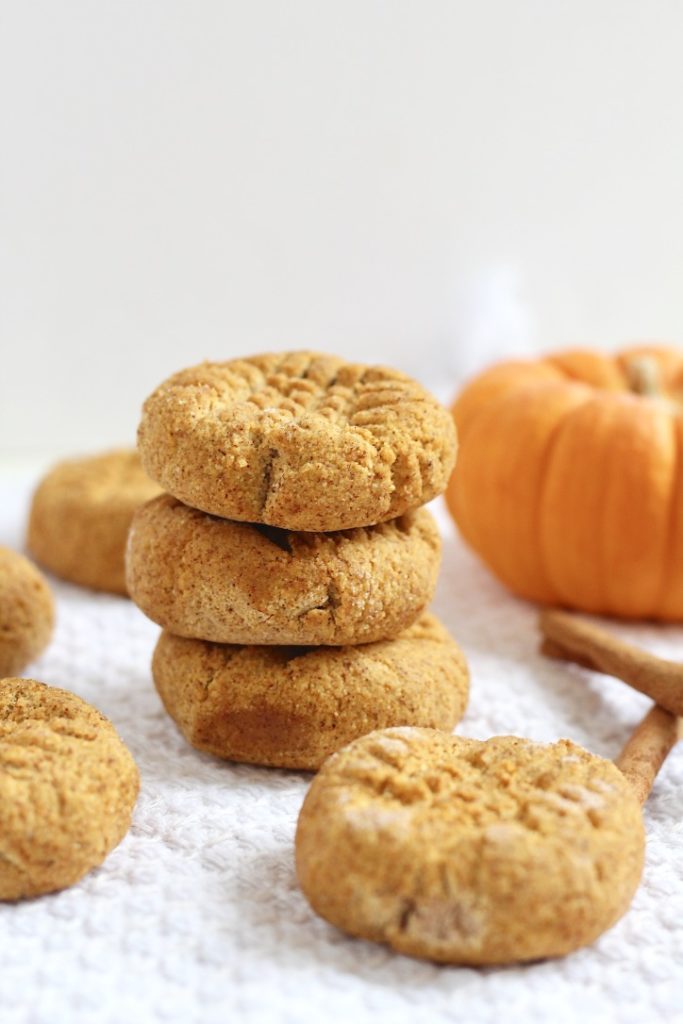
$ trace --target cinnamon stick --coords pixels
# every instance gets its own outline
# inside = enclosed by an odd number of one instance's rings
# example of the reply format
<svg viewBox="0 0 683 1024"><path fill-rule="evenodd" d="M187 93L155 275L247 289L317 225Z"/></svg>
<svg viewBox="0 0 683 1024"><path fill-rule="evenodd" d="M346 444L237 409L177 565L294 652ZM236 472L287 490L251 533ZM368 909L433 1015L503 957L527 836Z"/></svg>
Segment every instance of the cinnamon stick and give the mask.
<svg viewBox="0 0 683 1024"><path fill-rule="evenodd" d="M657 657L617 638L591 622L566 612L555 610L546 610L541 613L539 623L543 639L540 651L551 657L575 662L590 669L618 677L636 690L647 695L663 708L675 715L683 716L683 665Z"/></svg>
<svg viewBox="0 0 683 1024"><path fill-rule="evenodd" d="M631 783L641 804L645 803L658 773L666 757L681 736L681 721L663 708L655 705L647 714L638 726L615 761L616 765Z"/></svg>

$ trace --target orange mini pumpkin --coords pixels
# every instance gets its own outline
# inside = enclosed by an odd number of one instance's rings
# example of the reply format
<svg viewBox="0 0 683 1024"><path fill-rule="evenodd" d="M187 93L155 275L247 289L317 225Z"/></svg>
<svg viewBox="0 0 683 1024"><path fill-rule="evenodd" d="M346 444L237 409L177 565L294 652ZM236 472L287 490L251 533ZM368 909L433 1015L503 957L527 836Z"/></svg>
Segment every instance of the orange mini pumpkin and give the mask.
<svg viewBox="0 0 683 1024"><path fill-rule="evenodd" d="M577 349L534 361L504 363L487 370L466 387L452 408L460 440L458 463L447 490L447 503L466 541L510 589L531 600L629 618L683 619L683 352L665 348L643 347L612 356Z"/></svg>

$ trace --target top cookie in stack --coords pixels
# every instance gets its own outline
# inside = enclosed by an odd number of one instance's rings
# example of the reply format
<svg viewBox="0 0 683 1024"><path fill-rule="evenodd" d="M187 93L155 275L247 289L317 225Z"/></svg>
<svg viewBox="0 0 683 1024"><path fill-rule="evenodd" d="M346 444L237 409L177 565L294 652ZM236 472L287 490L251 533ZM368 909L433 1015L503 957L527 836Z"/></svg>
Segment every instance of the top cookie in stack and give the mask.
<svg viewBox="0 0 683 1024"><path fill-rule="evenodd" d="M294 531L327 532L374 525L395 518L426 503L444 490L455 460L456 440L452 417L419 384L396 370L347 363L336 357L306 352L261 355L222 363L206 363L179 372L160 385L146 401L138 435L139 449L146 472L178 500L202 511L228 519L264 524Z"/></svg>

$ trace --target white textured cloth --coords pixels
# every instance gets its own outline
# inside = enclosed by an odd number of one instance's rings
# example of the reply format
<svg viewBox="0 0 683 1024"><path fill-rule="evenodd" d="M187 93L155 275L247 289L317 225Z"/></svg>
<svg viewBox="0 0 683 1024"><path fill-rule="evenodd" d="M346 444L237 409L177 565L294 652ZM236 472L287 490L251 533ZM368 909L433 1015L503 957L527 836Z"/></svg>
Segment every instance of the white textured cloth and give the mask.
<svg viewBox="0 0 683 1024"><path fill-rule="evenodd" d="M562 960L514 968L479 970L441 967L399 956L380 946L348 938L314 916L297 887L292 856L296 817L310 778L305 774L226 764L191 750L161 708L148 669L157 631L130 602L55 583L59 622L53 644L27 674L78 693L111 718L139 764L143 785L131 832L104 864L71 890L15 905L0 905L0 1021L4 1024L186 1024L350 1022L390 1021L394 1024L519 1021L642 1024L683 1022L683 745L667 760L645 811L649 839L646 871L630 912L597 943ZM541 741L569 737L604 757L614 757L649 703L616 681L539 657L534 608L509 596L461 545L442 509L437 509L445 538L443 567L435 609L467 653L472 675L471 705L460 731L481 738L498 733L515 733ZM20 547L29 481L16 479L0 488L0 543ZM683 658L683 628L632 627L621 631L661 654Z"/></svg>

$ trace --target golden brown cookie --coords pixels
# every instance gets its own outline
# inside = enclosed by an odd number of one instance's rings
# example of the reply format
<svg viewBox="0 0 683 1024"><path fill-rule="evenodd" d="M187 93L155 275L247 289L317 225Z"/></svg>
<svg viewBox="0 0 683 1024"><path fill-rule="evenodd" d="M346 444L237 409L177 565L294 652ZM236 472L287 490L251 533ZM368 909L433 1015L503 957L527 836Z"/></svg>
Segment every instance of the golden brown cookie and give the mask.
<svg viewBox="0 0 683 1024"><path fill-rule="evenodd" d="M69 692L27 679L0 679L0 899L11 901L69 887L102 861L127 833L140 782L135 763L110 722L90 705Z"/></svg>
<svg viewBox="0 0 683 1024"><path fill-rule="evenodd" d="M468 693L468 673L464 655L435 617L427 613L395 639L356 647L313 647L227 646L161 634L153 659L152 673L164 705L192 746L225 759L293 769L316 770L328 755L351 740L374 729L401 724L425 725L450 731L465 711Z"/></svg>
<svg viewBox="0 0 683 1024"><path fill-rule="evenodd" d="M423 508L380 526L326 534L295 533L213 517L185 505L169 495L163 495L137 510L131 529L127 554L127 584L132 598L148 617L176 635L234 644L342 644L370 642L393 637L417 618L433 596L440 556L440 538L432 515Z"/></svg>
<svg viewBox="0 0 683 1024"><path fill-rule="evenodd" d="M129 450L119 450L59 463L43 478L32 499L26 546L40 564L61 578L89 588L126 595L124 563L126 537L134 511L141 504L159 493L159 488L144 473L137 453Z"/></svg>
<svg viewBox="0 0 683 1024"><path fill-rule="evenodd" d="M416 382L396 370L347 363L338 358L305 351L254 356L222 363L206 363L179 372L161 384L146 401L137 436L145 470L169 492L191 506L222 517L277 526L285 529L321 532L371 525L392 519L427 502L444 490L455 460L456 434L450 414Z"/></svg>
<svg viewBox="0 0 683 1024"><path fill-rule="evenodd" d="M481 742L425 729L400 728L374 733L357 740L328 760L312 783L300 814L296 838L296 863L300 884L313 909L328 921L354 935L389 944L399 952L443 962L469 964L496 964L562 955L594 940L626 911L640 879L644 852L644 832L639 804L626 779L614 765L565 740L546 746L506 735Z"/></svg>
<svg viewBox="0 0 683 1024"><path fill-rule="evenodd" d="M54 603L48 584L40 572L25 557L10 549L0 546L0 677L13 675L20 671L43 651L51 637L54 624Z"/></svg>

